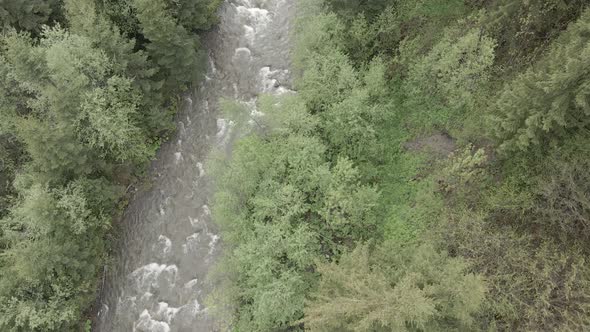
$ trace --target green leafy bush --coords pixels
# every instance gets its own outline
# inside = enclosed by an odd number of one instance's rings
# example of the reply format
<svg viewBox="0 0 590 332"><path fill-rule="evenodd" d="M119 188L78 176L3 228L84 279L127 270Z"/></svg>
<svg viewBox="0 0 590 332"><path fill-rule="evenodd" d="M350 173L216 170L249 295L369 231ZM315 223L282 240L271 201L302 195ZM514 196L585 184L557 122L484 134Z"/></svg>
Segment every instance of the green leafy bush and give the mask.
<svg viewBox="0 0 590 332"><path fill-rule="evenodd" d="M327 158L326 147L316 135L318 122L297 97L287 97L276 100L263 98L258 109L265 115L260 120L264 127L262 132L255 131L237 143L229 161L220 161L226 167L217 167L217 189L213 213L229 246L221 265L225 281L222 292L229 306L235 308L235 329L246 331L262 331L291 326L303 315L304 300L315 279L313 267L317 258L336 255L348 248L354 241L371 238L378 228L375 210L378 194L377 189L360 183L358 171L348 159L340 158L332 164Z"/></svg>

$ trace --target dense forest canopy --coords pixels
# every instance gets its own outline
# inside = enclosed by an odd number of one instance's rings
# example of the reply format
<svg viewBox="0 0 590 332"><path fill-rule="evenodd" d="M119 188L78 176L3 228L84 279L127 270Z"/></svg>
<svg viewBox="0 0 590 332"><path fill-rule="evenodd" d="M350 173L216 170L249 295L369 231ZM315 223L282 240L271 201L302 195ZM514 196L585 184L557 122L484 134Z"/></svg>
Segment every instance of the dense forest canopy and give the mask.
<svg viewBox="0 0 590 332"><path fill-rule="evenodd" d="M127 1L77 0L52 1L38 0L10 0L0 2L1 37L0 42L0 222L0 331L57 331L76 330L85 312L96 296L97 284L107 256L111 223L121 209L126 186L140 175L148 161L153 158L160 141L173 130L172 116L176 110L177 95L199 79L203 58L197 34L215 23L218 0L202 1L131 0Z"/></svg>
<svg viewBox="0 0 590 332"><path fill-rule="evenodd" d="M296 95L259 96L256 116L240 103L225 99L220 104L240 132L230 155L211 160L216 191L212 215L221 228L225 249L213 278L219 282L210 302L226 328L235 331L577 331L590 330L590 249L590 23L590 9L586 0L301 0L292 36ZM3 0L0 5L0 331L75 331L83 329L112 240L112 223L126 203L125 187L138 180L162 142L172 133L178 95L200 79L204 55L197 35L215 25L219 0Z"/></svg>
<svg viewBox="0 0 590 332"><path fill-rule="evenodd" d="M447 0L406 1L310 0L300 2L294 38L295 96L261 97L257 108L263 113L253 126L241 126L244 137L238 141L231 157L215 160L217 190L214 211L227 247L216 275L222 283L214 297L233 331L578 331L590 329L590 270L587 265L590 210L590 181L586 171L590 161L589 28L590 12L585 1ZM228 101L225 111L237 121L248 121L248 110Z"/></svg>

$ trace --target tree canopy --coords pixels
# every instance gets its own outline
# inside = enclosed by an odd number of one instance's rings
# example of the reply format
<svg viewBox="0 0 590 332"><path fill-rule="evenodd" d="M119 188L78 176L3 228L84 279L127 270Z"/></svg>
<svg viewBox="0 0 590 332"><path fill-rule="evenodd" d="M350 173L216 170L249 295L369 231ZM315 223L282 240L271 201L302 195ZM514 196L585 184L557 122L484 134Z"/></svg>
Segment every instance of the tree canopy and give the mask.
<svg viewBox="0 0 590 332"><path fill-rule="evenodd" d="M137 2L138 8L127 7L137 26L118 26L110 14L114 2L85 0L45 1L28 0L24 1L5 1L0 4L0 20L3 30L0 39L0 218L0 331L58 331L75 330L96 294L98 276L107 257L106 239L112 220L118 214L125 188L153 156L163 136L173 128L171 117L177 94L199 77L199 50L195 35L185 29L165 2ZM210 12L194 23L203 29L214 23L215 1L201 1ZM185 16L185 24L192 24Z"/></svg>
<svg viewBox="0 0 590 332"><path fill-rule="evenodd" d="M302 3L295 29L293 59L297 96L260 97L254 122L247 108L225 100L224 105L242 130L231 156L217 160L214 214L228 247L216 274L222 280L215 298L236 331L501 331L584 330L589 328L587 249L589 210L587 178L588 150L587 70L586 66L588 5L578 1L349 1L317 0Z"/></svg>

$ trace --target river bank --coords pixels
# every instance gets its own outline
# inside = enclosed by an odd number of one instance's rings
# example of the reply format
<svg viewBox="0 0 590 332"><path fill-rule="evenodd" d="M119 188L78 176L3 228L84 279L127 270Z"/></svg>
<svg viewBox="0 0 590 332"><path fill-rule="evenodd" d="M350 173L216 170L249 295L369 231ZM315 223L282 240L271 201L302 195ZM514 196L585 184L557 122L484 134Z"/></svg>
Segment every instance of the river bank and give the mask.
<svg viewBox="0 0 590 332"><path fill-rule="evenodd" d="M215 321L208 313L203 301L213 286L206 279L221 249L220 240L210 215L210 204L213 187L206 166L207 157L212 150L229 150L232 130L229 122L219 117L218 104L220 98L231 98L252 106L259 93L280 93L289 89L289 22L293 7L284 1L230 1L223 4L219 12L220 24L205 36L203 42L209 54L207 71L200 85L184 97L182 110L177 117L178 132L175 137L162 146L150 170L151 186L136 193L124 213L121 253L107 279L104 299L97 317L99 331L212 331L216 329Z"/></svg>

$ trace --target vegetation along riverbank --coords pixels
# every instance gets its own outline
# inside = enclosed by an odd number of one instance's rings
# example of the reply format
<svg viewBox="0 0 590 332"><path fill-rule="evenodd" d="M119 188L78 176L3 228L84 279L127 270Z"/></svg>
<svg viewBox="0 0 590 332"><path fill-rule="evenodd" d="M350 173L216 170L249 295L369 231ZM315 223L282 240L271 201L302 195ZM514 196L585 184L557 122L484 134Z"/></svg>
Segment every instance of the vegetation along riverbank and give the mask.
<svg viewBox="0 0 590 332"><path fill-rule="evenodd" d="M590 175L590 10L587 0L299 0L292 38L293 93L258 96L257 112L231 99L221 103L238 137L229 156L214 158L207 169L214 179L216 191L211 213L219 227L224 250L212 277L218 287L210 296L208 306L231 331L586 331L590 326ZM125 187L141 178L161 143L173 132L177 97L203 75L205 55L197 36L215 25L221 0L4 0L0 8L0 331L75 331L89 329L85 317L96 296L103 267L108 258L112 221L124 207Z"/></svg>
<svg viewBox="0 0 590 332"><path fill-rule="evenodd" d="M173 119L178 95L202 76L204 52L200 45L198 34L215 24L219 0L204 1L132 0L10 0L0 3L0 20L2 31L0 44L0 331L60 331L79 330L84 314L94 300L109 247L108 236L112 221L120 211L125 188L142 174L160 144L174 129Z"/></svg>
<svg viewBox="0 0 590 332"><path fill-rule="evenodd" d="M587 263L590 211L590 183L587 170L590 162L590 15L586 1L444 0L405 1L319 0L300 2L294 49L295 95L260 98L257 108L263 113L252 127L244 126L245 137L238 142L230 159L219 159L215 215L227 247L217 275L223 282L217 294L234 331L583 331L590 327L590 269ZM244 111L230 103L227 112L247 121Z"/></svg>

